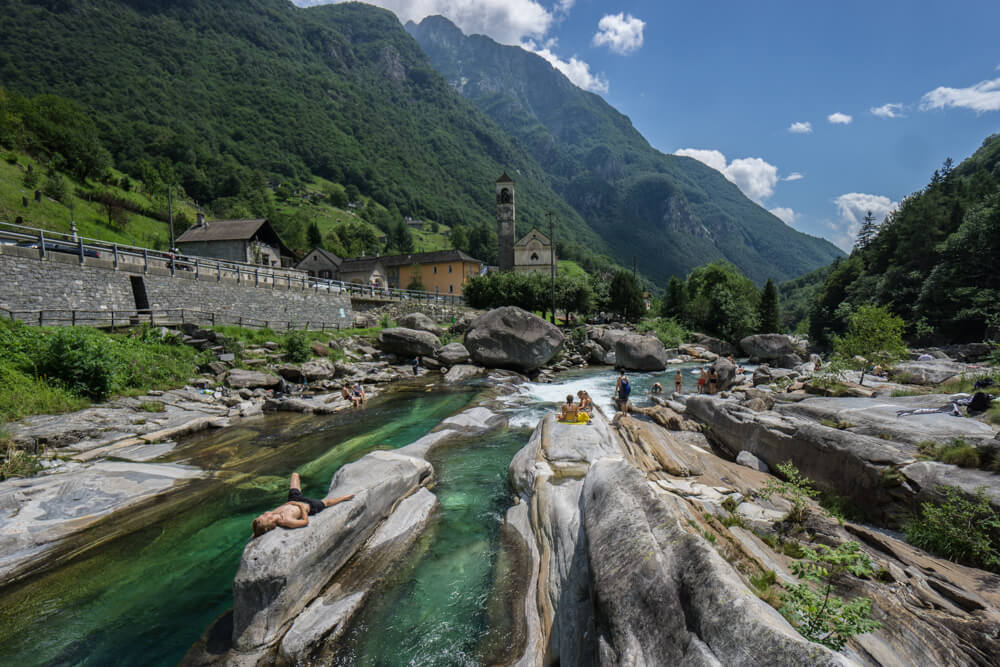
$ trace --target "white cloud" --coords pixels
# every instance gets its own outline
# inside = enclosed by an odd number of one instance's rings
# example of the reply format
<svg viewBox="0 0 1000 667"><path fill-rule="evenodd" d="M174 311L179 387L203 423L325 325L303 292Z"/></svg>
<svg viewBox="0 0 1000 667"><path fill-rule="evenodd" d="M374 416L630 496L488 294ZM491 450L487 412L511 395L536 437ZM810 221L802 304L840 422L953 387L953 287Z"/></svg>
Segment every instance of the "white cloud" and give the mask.
<svg viewBox="0 0 1000 667"><path fill-rule="evenodd" d="M893 119L902 117L903 103L888 103L878 107L871 107L870 112L875 115L884 118Z"/></svg>
<svg viewBox="0 0 1000 667"><path fill-rule="evenodd" d="M736 185L747 197L759 204L765 199L771 196L778 181L778 168L759 158L743 158L735 159L727 164L727 159L720 151L700 149L679 149L673 154L694 158L719 171L730 181Z"/></svg>
<svg viewBox="0 0 1000 667"><path fill-rule="evenodd" d="M828 121L833 124L842 124L846 125L851 123L853 120L853 116L839 112L835 112L827 117Z"/></svg>
<svg viewBox="0 0 1000 667"><path fill-rule="evenodd" d="M606 93L609 88L608 80L600 75L591 73L589 64L574 57L567 60L560 59L548 48L537 49L533 43L527 42L520 46L543 58L563 74L573 83L583 89L598 93Z"/></svg>
<svg viewBox="0 0 1000 667"><path fill-rule="evenodd" d="M598 26L599 30L594 36L592 42L596 46L602 46L607 45L611 51L624 55L631 53L639 49L643 44L643 31L645 22L629 14L619 13L615 15L605 15L599 22Z"/></svg>
<svg viewBox="0 0 1000 667"><path fill-rule="evenodd" d="M786 224L790 226L794 224L799 215L795 213L793 209L785 207L776 207L778 208L769 209L769 212L776 216Z"/></svg>
<svg viewBox="0 0 1000 667"><path fill-rule="evenodd" d="M841 218L836 222L827 222L834 235L831 240L842 249L849 252L853 246L857 234L866 215L871 212L877 223L881 223L885 216L899 207L899 202L893 202L890 198L885 196L861 193L845 193L834 200Z"/></svg>
<svg viewBox="0 0 1000 667"><path fill-rule="evenodd" d="M781 180L786 181L795 181L803 179L804 175L798 172L792 172Z"/></svg>
<svg viewBox="0 0 1000 667"><path fill-rule="evenodd" d="M411 20L417 22L428 16L441 15L452 21L466 34L484 34L503 44L518 45L525 39L542 39L556 20L554 13L560 11L564 13L572 7L574 0L559 0L552 12L536 0L365 0L370 3L392 11L404 23ZM339 0L293 0L298 6L311 6L331 3Z"/></svg>
<svg viewBox="0 0 1000 667"><path fill-rule="evenodd" d="M922 96L920 110L941 109L949 107L966 108L981 113L987 111L1000 111L1000 78L996 79L983 81L967 88L938 87Z"/></svg>
<svg viewBox="0 0 1000 667"><path fill-rule="evenodd" d="M813 132L812 127L810 122L794 122L788 127L788 132L792 133L801 134L808 134Z"/></svg>

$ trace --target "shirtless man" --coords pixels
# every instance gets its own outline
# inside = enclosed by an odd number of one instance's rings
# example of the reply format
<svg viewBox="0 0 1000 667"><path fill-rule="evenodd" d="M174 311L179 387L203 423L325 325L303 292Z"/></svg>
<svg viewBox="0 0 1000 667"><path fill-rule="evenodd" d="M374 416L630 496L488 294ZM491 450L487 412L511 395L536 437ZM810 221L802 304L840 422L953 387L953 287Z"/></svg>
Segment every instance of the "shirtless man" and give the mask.
<svg viewBox="0 0 1000 667"><path fill-rule="evenodd" d="M274 510L266 512L254 519L252 523L253 539L279 526L291 529L308 526L308 515L317 514L326 508L354 498L354 494L344 496L336 498L325 498L321 500L305 497L301 492L300 475L296 472L292 473L287 502Z"/></svg>

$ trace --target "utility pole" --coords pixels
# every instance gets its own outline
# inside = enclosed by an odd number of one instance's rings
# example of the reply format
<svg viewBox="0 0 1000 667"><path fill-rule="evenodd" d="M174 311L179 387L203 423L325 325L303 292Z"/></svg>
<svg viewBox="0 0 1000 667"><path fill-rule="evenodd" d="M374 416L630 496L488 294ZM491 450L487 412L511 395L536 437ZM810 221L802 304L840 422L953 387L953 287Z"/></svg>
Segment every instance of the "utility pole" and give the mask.
<svg viewBox="0 0 1000 667"><path fill-rule="evenodd" d="M552 211L548 211L547 214L549 224L550 238L550 253L551 275L551 320L554 326L556 322L556 264L555 243L553 219L554 215Z"/></svg>
<svg viewBox="0 0 1000 667"><path fill-rule="evenodd" d="M172 210L172 186L168 184L168 216L170 236L170 252L173 252L175 245L174 228Z"/></svg>

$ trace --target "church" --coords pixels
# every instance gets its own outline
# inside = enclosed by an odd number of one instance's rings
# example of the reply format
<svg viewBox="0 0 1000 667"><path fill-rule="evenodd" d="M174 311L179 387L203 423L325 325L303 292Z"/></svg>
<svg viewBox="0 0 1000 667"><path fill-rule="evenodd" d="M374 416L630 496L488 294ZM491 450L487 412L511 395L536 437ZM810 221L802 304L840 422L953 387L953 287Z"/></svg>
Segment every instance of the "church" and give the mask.
<svg viewBox="0 0 1000 667"><path fill-rule="evenodd" d="M550 275L555 259L554 248L550 238L534 227L520 239L516 240L515 211L515 183L505 172L496 182L498 253L499 271L504 272L534 272Z"/></svg>

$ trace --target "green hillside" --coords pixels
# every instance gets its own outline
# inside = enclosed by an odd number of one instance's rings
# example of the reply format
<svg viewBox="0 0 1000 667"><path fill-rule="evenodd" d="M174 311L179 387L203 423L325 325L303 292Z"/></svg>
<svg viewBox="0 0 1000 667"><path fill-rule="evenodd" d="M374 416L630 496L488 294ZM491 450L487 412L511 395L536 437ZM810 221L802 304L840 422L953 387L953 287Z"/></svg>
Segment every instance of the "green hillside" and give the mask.
<svg viewBox="0 0 1000 667"><path fill-rule="evenodd" d="M1000 272L996 266L1000 253L1000 133L987 138L980 149L954 169L950 157L925 188L905 198L898 209L873 231L868 241L861 240L850 256L832 269L817 292L810 311L810 338L827 344L833 335L844 332L851 312L865 304L881 304L906 321L909 339L921 343L1000 340Z"/></svg>
<svg viewBox="0 0 1000 667"><path fill-rule="evenodd" d="M517 47L502 46L481 35L466 36L448 20L437 16L406 26L424 48L433 64L460 92L526 146L529 152L551 176L554 189L567 200L605 241L617 259L629 265L634 253L641 271L663 284L670 275L685 275L694 267L723 258L733 263L750 278L761 284L769 277L784 281L829 263L843 254L830 242L795 231L747 198L718 172L693 159L663 154L651 147L626 118L597 96L579 89L543 59Z"/></svg>
<svg viewBox="0 0 1000 667"><path fill-rule="evenodd" d="M493 182L505 169L519 180L519 213L525 225L542 223L545 211L554 211L563 237L577 239L562 254L594 266L606 265L603 242L551 188L549 175L515 141L449 87L391 13L366 5L351 3L300 9L283 0L192 0L179 3L106 0L64 0L42 3L17 0L5 4L0 30L0 86L27 98L51 93L76 102L92 117L97 131L88 140L107 151L64 167L80 178L96 179L111 165L155 189L162 183L178 183L185 195L217 217L258 216L281 217L282 211L271 195L284 188L300 194L319 178L356 189L395 222L407 215L473 230L493 221ZM17 128L0 131L0 143L18 145ZM306 218L284 221L299 236Z"/></svg>

